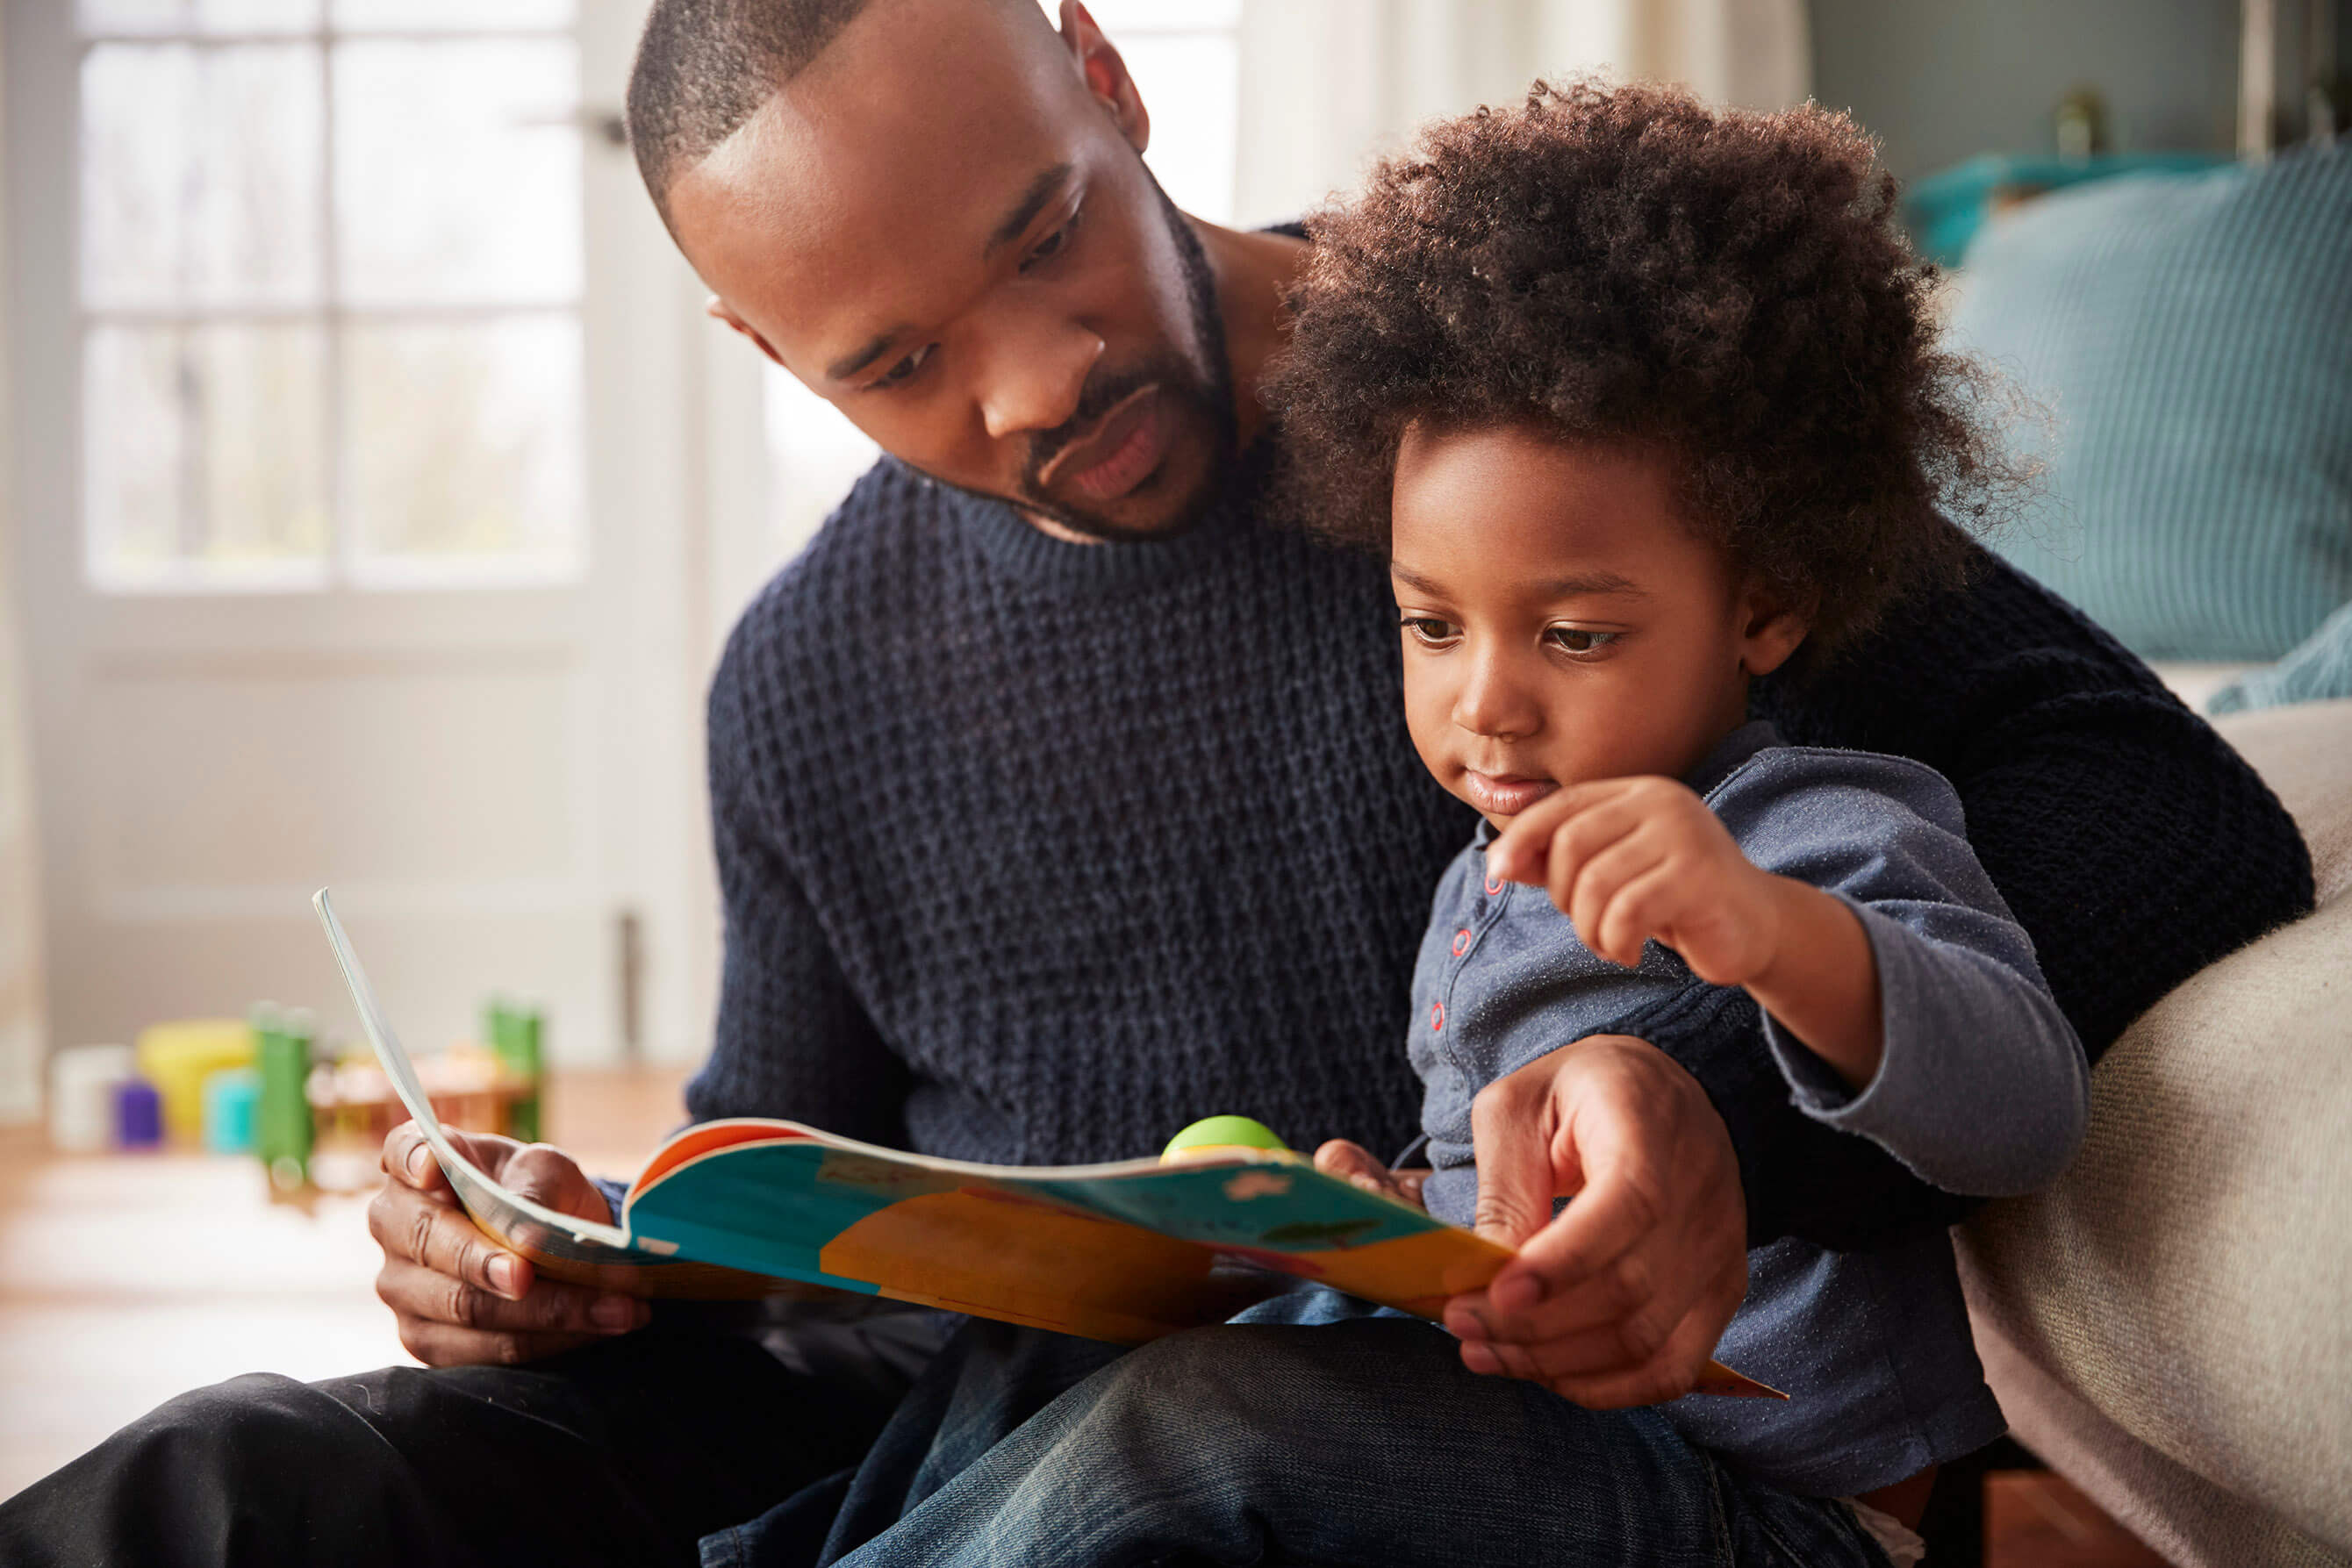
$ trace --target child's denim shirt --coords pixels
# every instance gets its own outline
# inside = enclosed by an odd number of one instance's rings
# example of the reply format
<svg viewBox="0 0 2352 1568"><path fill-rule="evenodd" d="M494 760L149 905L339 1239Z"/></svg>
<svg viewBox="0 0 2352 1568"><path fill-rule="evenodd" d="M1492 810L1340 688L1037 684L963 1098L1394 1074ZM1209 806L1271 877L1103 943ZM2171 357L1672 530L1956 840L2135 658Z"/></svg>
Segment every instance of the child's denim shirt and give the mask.
<svg viewBox="0 0 2352 1568"><path fill-rule="evenodd" d="M1483 1086L1585 1035L1626 1032L1677 1055L1696 1018L1721 1020L1726 1003L1746 1009L1738 1024L1786 1075L1797 1104L1819 1120L1876 1141L1936 1186L1967 1195L2028 1191L2053 1178L2078 1147L2087 1112L2087 1069L2078 1039L2051 998L2030 945L1966 843L1960 803L1942 776L1907 758L1779 745L1769 725L1753 722L1729 737L1690 779L1754 864L1836 894L1860 915L1879 971L1885 1043L1879 1074L1857 1093L1738 992L1700 982L1676 956L1653 942L1630 971L1590 953L1543 890L1487 880L1486 827L1442 878L1416 969L1409 1055L1425 1087L1423 1124L1433 1171L1423 1194L1433 1215L1467 1226L1476 1207L1470 1103ZM1935 1235L1882 1251L1842 1254L1789 1238L1750 1250L1748 1293L1716 1353L1721 1360L1790 1394L1788 1403L1695 1396L1663 1407L1684 1436L1794 1491L1839 1496L1885 1485L1990 1442L2005 1426L1977 1360L1947 1238Z"/></svg>

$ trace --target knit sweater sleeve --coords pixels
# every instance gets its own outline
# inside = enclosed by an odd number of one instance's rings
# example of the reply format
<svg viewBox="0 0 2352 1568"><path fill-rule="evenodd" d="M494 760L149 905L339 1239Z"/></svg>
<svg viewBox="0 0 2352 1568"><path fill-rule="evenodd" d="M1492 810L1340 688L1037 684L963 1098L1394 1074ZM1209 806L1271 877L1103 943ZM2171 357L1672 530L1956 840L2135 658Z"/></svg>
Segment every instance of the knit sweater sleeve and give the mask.
<svg viewBox="0 0 2352 1568"><path fill-rule="evenodd" d="M765 666L756 622L748 617L723 658L708 699L710 806L725 925L722 977L712 1055L686 1088L688 1112L698 1121L739 1115L789 1118L861 1140L903 1147L908 1075L854 994L785 853L781 806L767 784L777 742L752 695L779 673Z"/></svg>
<svg viewBox="0 0 2352 1568"><path fill-rule="evenodd" d="M1808 684L1761 690L1758 706L1790 742L1886 752L1922 761L1948 779L1962 802L1969 843L2032 945L2052 992L2094 1063L2136 1016L2204 966L2313 906L2309 854L2292 820L2248 765L2137 660L2076 611L1990 554L1980 554L1969 589L1908 611ZM1848 1248L1883 1246L1958 1221L1977 1202L1931 1187L1876 1145L1748 1098L1737 1108L1743 1175L1780 1197L1750 1225ZM1721 1108L1737 1086L1708 1084Z"/></svg>

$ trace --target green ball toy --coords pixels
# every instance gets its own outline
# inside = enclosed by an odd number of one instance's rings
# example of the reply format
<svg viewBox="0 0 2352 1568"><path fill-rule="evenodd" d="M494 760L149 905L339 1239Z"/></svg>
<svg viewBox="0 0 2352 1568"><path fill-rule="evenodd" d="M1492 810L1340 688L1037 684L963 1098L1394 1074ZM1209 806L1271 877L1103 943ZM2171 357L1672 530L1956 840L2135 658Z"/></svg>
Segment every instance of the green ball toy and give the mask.
<svg viewBox="0 0 2352 1568"><path fill-rule="evenodd" d="M1166 1146L1160 1158L1164 1162L1182 1156L1198 1158L1216 1151L1237 1148L1290 1153L1281 1139L1265 1125L1251 1118L1235 1115L1217 1115L1195 1122L1180 1132Z"/></svg>

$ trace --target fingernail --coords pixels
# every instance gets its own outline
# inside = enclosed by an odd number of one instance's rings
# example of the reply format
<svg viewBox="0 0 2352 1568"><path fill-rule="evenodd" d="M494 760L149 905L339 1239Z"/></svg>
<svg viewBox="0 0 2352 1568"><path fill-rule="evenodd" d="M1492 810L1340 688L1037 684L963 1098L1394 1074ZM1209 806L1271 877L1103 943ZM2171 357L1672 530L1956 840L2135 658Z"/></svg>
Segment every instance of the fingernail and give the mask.
<svg viewBox="0 0 2352 1568"><path fill-rule="evenodd" d="M1500 1370L1500 1361L1492 1348L1483 1343L1468 1342L1463 1345L1462 1355L1465 1364L1472 1371L1482 1374L1493 1374Z"/></svg>
<svg viewBox="0 0 2352 1568"><path fill-rule="evenodd" d="M623 1332L635 1327L637 1308L634 1299L619 1295L607 1295L597 1300L592 1306L590 1314L593 1322L599 1327L608 1332Z"/></svg>
<svg viewBox="0 0 2352 1568"><path fill-rule="evenodd" d="M1444 1318L1445 1327L1458 1338L1467 1342L1481 1342L1486 1339L1487 1331L1485 1320L1475 1310L1465 1306L1454 1306L1447 1309Z"/></svg>
<svg viewBox="0 0 2352 1568"><path fill-rule="evenodd" d="M413 1176L422 1178L430 1167L432 1157L430 1146L421 1143L413 1148L406 1162L407 1172Z"/></svg>
<svg viewBox="0 0 2352 1568"><path fill-rule="evenodd" d="M509 1257L501 1256L492 1260L487 1267L488 1277L493 1289L499 1294L509 1299L517 1299L520 1293L517 1261Z"/></svg>

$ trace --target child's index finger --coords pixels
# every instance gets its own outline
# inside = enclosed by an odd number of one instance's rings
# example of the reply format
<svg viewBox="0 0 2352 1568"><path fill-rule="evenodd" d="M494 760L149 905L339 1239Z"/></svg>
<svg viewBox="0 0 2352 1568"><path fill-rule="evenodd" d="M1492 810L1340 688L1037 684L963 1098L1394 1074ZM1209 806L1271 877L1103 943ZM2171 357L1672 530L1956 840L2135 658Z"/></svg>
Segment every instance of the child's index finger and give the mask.
<svg viewBox="0 0 2352 1568"><path fill-rule="evenodd" d="M1517 815L1497 833L1486 852L1486 868L1489 878L1541 886L1548 879L1550 840L1570 821L1613 793L1613 779L1565 786Z"/></svg>

